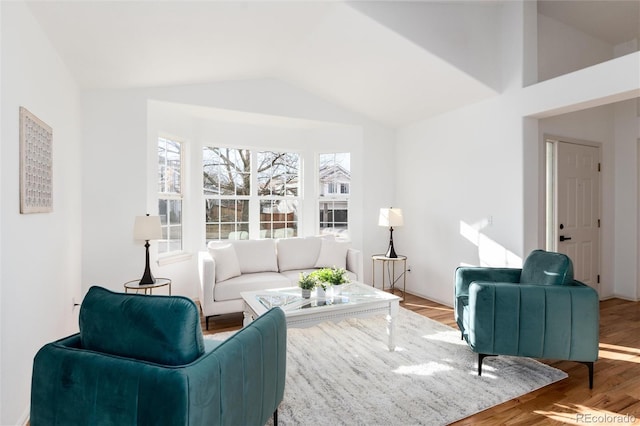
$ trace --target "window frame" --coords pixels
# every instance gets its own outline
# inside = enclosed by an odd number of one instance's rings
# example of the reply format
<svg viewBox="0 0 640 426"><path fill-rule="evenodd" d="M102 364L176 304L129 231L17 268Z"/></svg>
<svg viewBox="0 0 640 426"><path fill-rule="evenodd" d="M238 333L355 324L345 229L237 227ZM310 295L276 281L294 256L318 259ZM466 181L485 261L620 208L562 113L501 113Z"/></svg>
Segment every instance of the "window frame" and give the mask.
<svg viewBox="0 0 640 426"><path fill-rule="evenodd" d="M181 138L170 136L163 134L159 134L156 139L156 160L157 164L156 203L160 217L160 202L166 200L168 205L172 202L178 201L180 204L180 235L179 239L180 245L180 249L170 250L163 250L162 247L171 247L171 225L170 215L167 215L166 224L160 225L167 228L169 238L158 240L158 254L159 260L179 256L185 252L185 241L184 237L185 225L185 174L186 142ZM179 160L180 164L179 168L179 192L164 192L160 190L160 185L161 175L159 159L159 146L161 139L175 143L180 147Z"/></svg>
<svg viewBox="0 0 640 426"><path fill-rule="evenodd" d="M249 195L225 194L212 195L207 194L203 179L201 186L201 193L204 200L205 217L204 228L204 237L205 243L212 241L224 241L229 238L220 238L223 234L220 227L224 224L234 224L234 232L238 232L234 237L238 236L242 239L256 239L275 238L277 234L273 233L273 223L284 224L284 229L294 229L293 237L300 235L301 225L301 207L303 203L302 191L303 181L303 155L300 151L288 149L271 149L264 147L246 147L235 145L206 143L202 145L202 160L200 166L201 173L204 173L205 151L215 149L230 149L248 151L250 160L249 169L249 178L250 184ZM286 195L269 194L259 195L260 187L258 167L259 167L258 154L266 152L280 154L295 154L297 158L297 192L296 196ZM246 201L248 206L248 222L219 222L211 222L207 220L208 200ZM293 228L285 217L285 221L273 220L273 212L270 220L263 220L262 205L266 202L274 204L283 201L290 201L296 203L296 210L294 215ZM218 223L218 238L209 238L207 226ZM261 232L263 223L271 223L272 233ZM282 236L290 236L286 230ZM246 226L238 226L246 223Z"/></svg>
<svg viewBox="0 0 640 426"><path fill-rule="evenodd" d="M316 215L316 232L321 235L332 235L342 238L350 238L350 228L349 224L351 195L351 151L336 151L327 152L318 152L316 155L315 181L318 189L315 203ZM333 165L340 165L335 160L336 155L348 155L349 170L344 169L349 173L349 182L345 183L338 180L333 180L326 182L322 182L322 168L323 166L321 157L325 155L334 155ZM334 206L338 203L346 203L346 219L343 221L336 221L335 208L331 210L332 212L330 221L322 217L322 204L330 204ZM336 223L345 225L343 232L335 230L340 228L335 226ZM323 223L331 223L332 226L323 227ZM346 187L346 193L342 191Z"/></svg>

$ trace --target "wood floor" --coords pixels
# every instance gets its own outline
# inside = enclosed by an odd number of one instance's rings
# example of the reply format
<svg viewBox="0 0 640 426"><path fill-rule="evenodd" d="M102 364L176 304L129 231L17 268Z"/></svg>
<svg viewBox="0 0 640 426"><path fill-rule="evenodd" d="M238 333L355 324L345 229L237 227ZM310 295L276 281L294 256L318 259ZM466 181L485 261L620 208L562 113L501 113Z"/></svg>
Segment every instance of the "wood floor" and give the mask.
<svg viewBox="0 0 640 426"><path fill-rule="evenodd" d="M566 372L570 377L457 422L455 425L523 425L577 424L640 424L640 303L614 299L600 302L600 347L599 360L595 363L594 386L591 391L588 386L588 374L586 366L578 363L565 361L542 361ZM412 295L408 294L401 306L447 325L457 328L454 321L452 308ZM239 329L242 323L242 313L218 317L215 321L210 318L210 331L205 331L204 319L202 323L204 334Z"/></svg>

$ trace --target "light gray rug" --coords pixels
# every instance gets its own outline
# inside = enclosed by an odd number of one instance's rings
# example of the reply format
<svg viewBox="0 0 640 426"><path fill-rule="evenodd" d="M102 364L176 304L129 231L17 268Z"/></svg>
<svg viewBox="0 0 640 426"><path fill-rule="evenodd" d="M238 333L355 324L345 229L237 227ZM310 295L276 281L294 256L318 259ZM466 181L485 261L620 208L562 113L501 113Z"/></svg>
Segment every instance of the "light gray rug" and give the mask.
<svg viewBox="0 0 640 426"><path fill-rule="evenodd" d="M400 307L396 325L396 352L388 352L385 318L354 319L335 323L329 322L305 329L288 329L287 377L284 398L279 410L279 425L445 425L567 377L566 373L530 359L500 356L484 359L482 377L477 376L477 357L460 338L458 331ZM222 339L230 333L221 333L206 338Z"/></svg>

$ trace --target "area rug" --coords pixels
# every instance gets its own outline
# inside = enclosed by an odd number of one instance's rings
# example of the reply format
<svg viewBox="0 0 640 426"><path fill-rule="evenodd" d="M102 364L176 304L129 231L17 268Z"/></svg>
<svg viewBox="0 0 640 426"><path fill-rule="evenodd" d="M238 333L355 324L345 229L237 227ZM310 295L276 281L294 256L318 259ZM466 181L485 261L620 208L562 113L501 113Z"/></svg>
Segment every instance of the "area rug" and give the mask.
<svg viewBox="0 0 640 426"><path fill-rule="evenodd" d="M284 398L279 410L279 425L445 425L542 387L567 377L566 373L531 359L501 356L484 359L482 376L477 377L477 357L460 338L458 331L401 307L396 322L396 351L390 352L387 347L386 320L382 317L348 320L337 323L327 322L307 329L288 329L287 372ZM206 336L217 340L227 337L229 332Z"/></svg>

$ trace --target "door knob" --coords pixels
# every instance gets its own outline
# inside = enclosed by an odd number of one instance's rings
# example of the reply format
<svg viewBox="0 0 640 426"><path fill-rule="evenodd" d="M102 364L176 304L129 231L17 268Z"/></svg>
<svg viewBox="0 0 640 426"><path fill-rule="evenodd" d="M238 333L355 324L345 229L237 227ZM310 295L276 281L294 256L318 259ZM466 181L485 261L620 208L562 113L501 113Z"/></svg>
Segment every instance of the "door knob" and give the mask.
<svg viewBox="0 0 640 426"><path fill-rule="evenodd" d="M568 240L571 240L571 237L560 236L559 238L561 242Z"/></svg>

